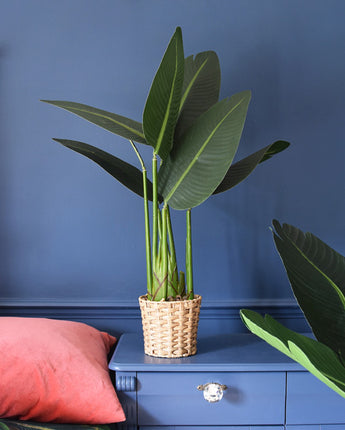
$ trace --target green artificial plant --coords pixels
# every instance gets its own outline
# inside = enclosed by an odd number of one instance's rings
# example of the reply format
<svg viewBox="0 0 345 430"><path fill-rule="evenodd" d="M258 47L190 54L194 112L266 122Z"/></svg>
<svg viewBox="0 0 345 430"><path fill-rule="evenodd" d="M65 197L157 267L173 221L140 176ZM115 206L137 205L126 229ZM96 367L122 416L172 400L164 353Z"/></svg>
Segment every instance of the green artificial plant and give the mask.
<svg viewBox="0 0 345 430"><path fill-rule="evenodd" d="M192 263L191 225L191 209L213 195L230 189L246 178L259 164L285 149L289 144L284 141L276 141L232 165L241 136L251 95L250 91L245 91L219 101L220 81L220 68L216 52L208 51L184 58L182 32L178 26L171 39L152 83L144 109L142 123L83 104L65 101L44 101L73 113L111 132L128 139L138 158L141 170L100 149L82 142L63 139L54 140L94 161L120 182L144 199L147 276L147 297L152 300L166 300L170 298L194 298ZM170 213L170 208L186 211L186 259L185 272L178 272ZM147 177L147 169L136 143L151 146L153 150L152 165L152 183ZM148 208L152 200L152 215Z"/></svg>
<svg viewBox="0 0 345 430"><path fill-rule="evenodd" d="M311 233L304 233L297 228L287 224L281 226L278 221L272 221L275 229L273 233L275 244L286 270L293 292L300 307L313 332L315 339L303 335L286 328L268 315L264 317L250 310L241 310L241 316L243 321L250 331L263 339L271 345L302 365L323 382L339 394L345 398L345 258Z"/></svg>

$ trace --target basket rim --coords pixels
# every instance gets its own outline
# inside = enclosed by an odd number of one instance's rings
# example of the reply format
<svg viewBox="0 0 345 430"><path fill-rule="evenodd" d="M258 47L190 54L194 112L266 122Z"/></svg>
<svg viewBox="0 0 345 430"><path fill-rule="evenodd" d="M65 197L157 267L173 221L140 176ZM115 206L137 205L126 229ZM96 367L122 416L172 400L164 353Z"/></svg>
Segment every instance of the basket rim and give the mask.
<svg viewBox="0 0 345 430"><path fill-rule="evenodd" d="M172 300L166 300L162 299L158 301L150 300L147 299L147 294L143 295L142 295L138 297L139 302L143 302L148 303L153 306L161 304L169 304L188 303L194 303L198 302L202 300L202 296L197 294L195 294L193 299Z"/></svg>

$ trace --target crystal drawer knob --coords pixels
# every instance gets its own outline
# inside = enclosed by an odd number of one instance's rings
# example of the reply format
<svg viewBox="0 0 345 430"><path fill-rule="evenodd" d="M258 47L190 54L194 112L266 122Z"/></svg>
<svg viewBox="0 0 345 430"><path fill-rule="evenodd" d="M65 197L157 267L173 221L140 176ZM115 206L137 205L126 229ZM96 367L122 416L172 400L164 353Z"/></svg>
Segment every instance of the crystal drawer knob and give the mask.
<svg viewBox="0 0 345 430"><path fill-rule="evenodd" d="M196 388L200 391L203 391L203 395L205 399L206 400L211 403L217 402L219 401L223 398L224 390L228 389L227 388L227 387L228 386L217 383L209 383L202 385L200 385Z"/></svg>

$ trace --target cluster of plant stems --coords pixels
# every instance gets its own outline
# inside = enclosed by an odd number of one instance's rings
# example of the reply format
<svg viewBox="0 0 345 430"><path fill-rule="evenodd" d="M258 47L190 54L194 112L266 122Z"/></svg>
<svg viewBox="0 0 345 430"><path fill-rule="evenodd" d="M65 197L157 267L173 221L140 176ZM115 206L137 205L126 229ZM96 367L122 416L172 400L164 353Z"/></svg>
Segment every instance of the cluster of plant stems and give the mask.
<svg viewBox="0 0 345 430"><path fill-rule="evenodd" d="M158 183L157 179L158 169L158 158L156 153L153 153L152 162L152 183L153 187L152 210L152 244L151 241L151 229L149 205L147 186L147 169L143 160L134 142L129 140L138 158L141 166L143 177L143 189L145 224L145 241L146 261L147 283L147 297L149 300L194 299L193 282L192 251L191 216L191 209L186 210L186 258L185 273L182 271L178 272L174 239L169 205L164 202L160 205L158 193Z"/></svg>

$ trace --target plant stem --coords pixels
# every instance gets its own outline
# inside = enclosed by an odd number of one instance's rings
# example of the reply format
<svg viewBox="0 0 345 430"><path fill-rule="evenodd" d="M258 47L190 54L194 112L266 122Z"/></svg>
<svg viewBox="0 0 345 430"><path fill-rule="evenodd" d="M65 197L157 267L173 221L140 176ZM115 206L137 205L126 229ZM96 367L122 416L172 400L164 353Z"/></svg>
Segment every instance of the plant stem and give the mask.
<svg viewBox="0 0 345 430"><path fill-rule="evenodd" d="M147 190L147 173L145 165L140 154L137 149L132 140L129 140L140 162L142 168L143 178L143 187L144 201L145 223L145 242L146 258L147 280L147 289L148 297L152 297L152 271L151 250L150 233L149 212Z"/></svg>
<svg viewBox="0 0 345 430"><path fill-rule="evenodd" d="M186 213L186 225L187 229L186 236L186 273L187 289L187 293L188 299L194 299L193 278L192 252L192 248L191 225L191 209L188 209Z"/></svg>
<svg viewBox="0 0 345 430"><path fill-rule="evenodd" d="M157 172L157 157L154 152L152 162L152 171L153 193L153 223L152 230L153 228L152 239L152 256L154 268L157 263L157 259L158 237L158 221L159 223L158 216L158 195Z"/></svg>
<svg viewBox="0 0 345 430"><path fill-rule="evenodd" d="M146 168L142 158L140 154L133 141L131 140L129 140L138 158L142 168L142 170L146 170Z"/></svg>
<svg viewBox="0 0 345 430"><path fill-rule="evenodd" d="M173 233L169 206L167 206L167 223L168 239L169 249L168 280L168 296L176 297L176 295L181 295L179 283L179 279L178 272L176 257L175 245Z"/></svg>
<svg viewBox="0 0 345 430"><path fill-rule="evenodd" d="M182 298L183 297L186 295L185 286L185 273L182 271L180 271L179 274L179 294Z"/></svg>
<svg viewBox="0 0 345 430"><path fill-rule="evenodd" d="M165 204L162 210L162 236L161 240L162 246L162 273L163 283L162 288L163 292L163 296L165 300L167 299L168 281L168 254L167 231L167 207Z"/></svg>
<svg viewBox="0 0 345 430"><path fill-rule="evenodd" d="M176 255L174 239L173 234L171 219L170 214L170 209L168 205L167 207L167 219L168 223L167 224L169 241L170 251L171 256L172 260L176 261Z"/></svg>
<svg viewBox="0 0 345 430"><path fill-rule="evenodd" d="M149 210L148 206L147 189L147 173L146 168L143 172L144 203L145 221L145 236L146 256L147 278L147 293L150 298L153 294L152 287L152 269L151 252L150 233Z"/></svg>

